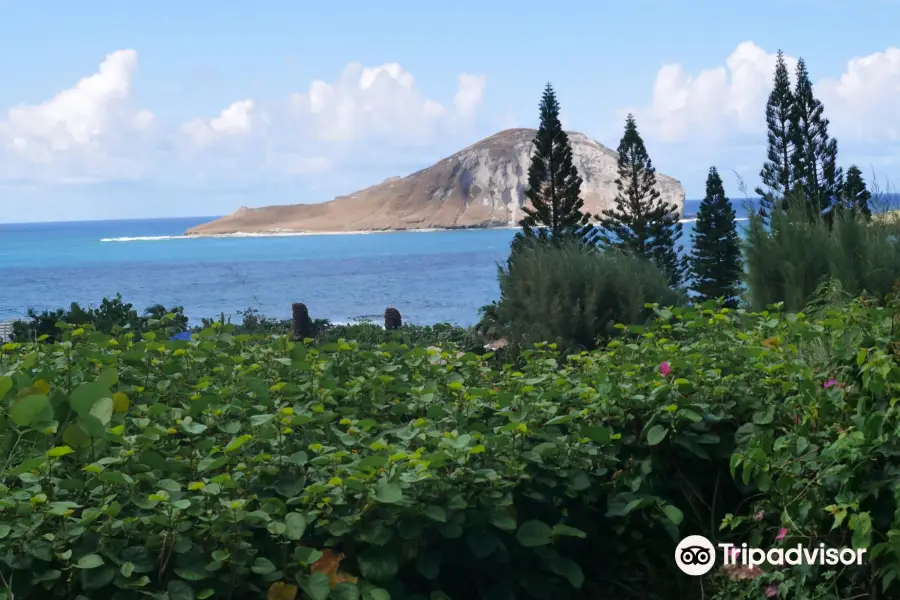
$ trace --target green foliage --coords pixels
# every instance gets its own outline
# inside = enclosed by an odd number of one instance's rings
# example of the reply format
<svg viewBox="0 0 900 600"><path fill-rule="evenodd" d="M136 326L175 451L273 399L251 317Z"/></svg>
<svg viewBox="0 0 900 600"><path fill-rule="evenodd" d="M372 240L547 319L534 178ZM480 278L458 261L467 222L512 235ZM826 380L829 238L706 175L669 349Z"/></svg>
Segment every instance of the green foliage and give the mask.
<svg viewBox="0 0 900 600"><path fill-rule="evenodd" d="M665 275L652 263L641 258L613 251L604 252L576 243L567 243L560 247L537 246L513 255L507 268L499 270L500 300L488 313L493 329L513 342L525 345L546 341L557 343L564 348L594 348L599 337L607 337L616 333L616 323L643 324L650 313L644 306L648 303L674 303L679 297L668 288ZM482 329L488 325L483 320Z"/></svg>
<svg viewBox="0 0 900 600"><path fill-rule="evenodd" d="M773 86L767 102L766 110L767 132L767 159L762 168L760 175L763 186L756 188L756 192L761 198L760 208L761 214L765 219L776 204L781 204L784 209L783 199L793 188L791 156L795 153L790 131L794 101L789 75L783 53L780 49L777 55Z"/></svg>
<svg viewBox="0 0 900 600"><path fill-rule="evenodd" d="M57 341L61 339L61 332L57 327L57 323L64 322L73 325L91 325L94 330L107 334L117 333L121 331L132 331L139 335L142 331L155 326L155 322L165 319L167 331L171 334L187 331L188 319L184 314L182 306L170 310L159 304L147 308L143 315L139 315L132 304L123 302L122 295L118 294L113 298L104 298L98 308L84 308L73 302L68 311L61 309L39 312L32 309L27 310L28 321L14 321L13 334L15 340L25 341L43 338L47 341Z"/></svg>
<svg viewBox="0 0 900 600"><path fill-rule="evenodd" d="M63 323L63 341L51 344L7 344L0 347L0 493L0 592L9 598L242 598L411 600L425 598L520 598L571 600L586 598L754 600L773 585L784 598L831 600L861 596L877 586L885 599L899 595L900 550L892 541L900 527L896 495L898 422L892 399L900 378L897 300L883 307L865 300L825 303L812 315L692 307L654 310L656 319L645 327L631 327L601 350L564 357L546 345L524 352L519 365L498 366L473 353L411 347L394 342L371 348L344 341L311 346L278 336L239 334L234 325L214 325L189 342L169 340L152 332L111 336ZM863 566L768 568L748 581L720 568L702 580L679 574L672 559L676 542L689 533L739 545L849 546L868 550Z"/></svg>
<svg viewBox="0 0 900 600"><path fill-rule="evenodd" d="M601 230L599 236L601 245L606 248L620 250L655 262L666 273L671 287L678 287L683 280L685 265L677 253L677 241L681 238L682 230L677 207L661 200L656 185L655 171L632 115L628 115L624 133L618 148L618 172L616 182L618 190L614 208L604 210L600 219Z"/></svg>
<svg viewBox="0 0 900 600"><path fill-rule="evenodd" d="M429 326L406 324L397 330L387 331L379 324L363 322L356 324L332 326L316 335L316 344L323 344L349 340L367 348L376 347L386 343L399 343L414 347L438 346L444 348L455 347L467 352L483 350L484 340L472 330L447 323L442 323Z"/></svg>
<svg viewBox="0 0 900 600"><path fill-rule="evenodd" d="M735 211L725 193L722 181L715 167L711 167L706 184L706 194L700 206L692 237L692 248L689 260L692 279L691 287L698 295L700 301L724 299L725 306L736 307L740 288L740 281L743 274L740 241L737 231Z"/></svg>
<svg viewBox="0 0 900 600"><path fill-rule="evenodd" d="M872 198L872 194L867 188L860 169L856 165L852 165L848 168L843 185L841 196L841 208L862 215L867 219L871 217L871 208L868 204Z"/></svg>
<svg viewBox="0 0 900 600"><path fill-rule="evenodd" d="M793 108L791 116L790 135L793 151L791 158L792 172L791 178L795 188L801 190L813 207L815 213L824 214L839 201L843 182L842 168L837 167L837 141L828 134L829 121L823 115L823 104L813 95L813 88L804 60L800 58L797 66ZM830 213L826 220L831 221Z"/></svg>
<svg viewBox="0 0 900 600"><path fill-rule="evenodd" d="M818 286L829 277L838 280L846 291L855 295L864 291L882 299L900 276L900 222L892 219L868 221L847 211L838 211L830 224L823 215L809 215L807 203L791 201L788 210L776 209L767 227L759 216L751 216L744 245L748 287L752 306L757 310L782 301L787 310L800 310L805 306Z"/></svg>
<svg viewBox="0 0 900 600"><path fill-rule="evenodd" d="M551 239L558 240L573 237L592 244L595 233L588 214L583 212L583 201L580 196L582 179L574 165L571 146L559 118L559 104L552 86L547 83L540 105L540 124L533 143L535 149L528 173L528 187L525 194L531 205L523 208L525 216L521 222L523 231L515 237L535 237L541 240Z"/></svg>
<svg viewBox="0 0 900 600"><path fill-rule="evenodd" d="M236 330L240 333L278 335L284 335L291 331L292 324L290 319L279 319L262 315L259 310L252 307L236 313L241 317L241 322L236 325ZM195 333L211 327L215 323L222 325L231 324L231 319L222 313L218 320L207 318L201 319L201 326L194 328ZM314 335L318 335L328 330L332 326L327 319L312 319L311 328Z"/></svg>

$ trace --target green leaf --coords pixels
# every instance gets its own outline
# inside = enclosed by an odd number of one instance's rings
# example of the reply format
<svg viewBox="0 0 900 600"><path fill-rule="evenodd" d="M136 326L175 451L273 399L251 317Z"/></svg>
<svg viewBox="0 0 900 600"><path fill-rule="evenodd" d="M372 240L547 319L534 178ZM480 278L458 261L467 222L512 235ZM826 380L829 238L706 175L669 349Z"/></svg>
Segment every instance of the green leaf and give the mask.
<svg viewBox="0 0 900 600"><path fill-rule="evenodd" d="M242 446L247 442L252 439L252 435L246 434L234 439L225 446L224 451L227 452L233 452L238 449Z"/></svg>
<svg viewBox="0 0 900 600"><path fill-rule="evenodd" d="M6 376L0 376L0 400L2 400L6 395L13 387L13 381L10 377Z"/></svg>
<svg viewBox="0 0 900 600"><path fill-rule="evenodd" d="M382 588L367 588L363 593L363 600L391 600L391 597L388 591Z"/></svg>
<svg viewBox="0 0 900 600"><path fill-rule="evenodd" d="M349 582L341 582L331 590L329 598L332 600L360 600L360 591L356 584Z"/></svg>
<svg viewBox="0 0 900 600"><path fill-rule="evenodd" d="M81 569L92 569L105 564L104 560L97 554L87 554L79 559L74 567Z"/></svg>
<svg viewBox="0 0 900 600"><path fill-rule="evenodd" d="M374 500L380 503L391 504L396 504L402 500L403 496L401 488L395 484L381 482L376 486Z"/></svg>
<svg viewBox="0 0 900 600"><path fill-rule="evenodd" d="M311 575L303 586L304 590L310 596L311 600L327 600L331 590L328 576L320 572L318 572Z"/></svg>
<svg viewBox="0 0 900 600"><path fill-rule="evenodd" d="M114 409L114 403L112 399L107 397L103 397L96 401L90 409L89 414L97 418L104 426L108 424L112 417Z"/></svg>
<svg viewBox="0 0 900 600"><path fill-rule="evenodd" d="M262 575L267 575L272 573L277 570L275 566L269 559L259 557L255 559L251 569L254 573Z"/></svg>
<svg viewBox="0 0 900 600"><path fill-rule="evenodd" d="M490 518L490 522L497 528L507 532L511 532L516 530L517 526L516 519L507 513L494 513Z"/></svg>
<svg viewBox="0 0 900 600"><path fill-rule="evenodd" d="M101 384L108 390L118 383L119 380L117 371L113 368L104 368L101 372L97 379L97 383Z"/></svg>
<svg viewBox="0 0 900 600"><path fill-rule="evenodd" d="M609 428L602 426L586 426L581 429L581 434L598 444L608 444L611 440L611 431Z"/></svg>
<svg viewBox="0 0 900 600"><path fill-rule="evenodd" d="M559 557L550 561L549 566L551 571L567 579L574 588L580 589L584 582L584 575L580 566L572 560L563 557Z"/></svg>
<svg viewBox="0 0 900 600"><path fill-rule="evenodd" d="M69 401L73 409L80 415L88 413L96 401L100 399L111 395L109 389L100 383L96 382L86 382L81 384L71 393Z"/></svg>
<svg viewBox="0 0 900 600"><path fill-rule="evenodd" d="M516 534L516 538L522 546L529 547L535 547L550 544L552 540L553 531L551 527L545 523L535 520L529 520L522 524L519 528Z"/></svg>
<svg viewBox="0 0 900 600"><path fill-rule="evenodd" d="M676 526L680 525L683 520L683 512L678 508L676 506L667 504L662 509L667 518Z"/></svg>
<svg viewBox="0 0 900 600"><path fill-rule="evenodd" d="M375 583L389 583L394 579L399 570L399 564L396 555L390 550L382 548L368 550L358 555L357 560L362 577Z"/></svg>
<svg viewBox="0 0 900 600"><path fill-rule="evenodd" d="M47 456L51 458L57 458L73 453L74 451L71 447L67 446L58 446L53 448L47 452Z"/></svg>
<svg viewBox="0 0 900 600"><path fill-rule="evenodd" d="M52 420L53 416L53 412L52 407L47 397L43 395L29 395L14 402L9 412L12 421L19 427L27 427L34 423Z"/></svg>
<svg viewBox="0 0 900 600"><path fill-rule="evenodd" d="M439 506L433 505L428 505L424 510L426 516L435 521L443 523L447 523L447 514L445 509Z"/></svg>
<svg viewBox="0 0 900 600"><path fill-rule="evenodd" d="M693 422L698 422L703 420L703 418L700 414L693 410L689 409L682 409L677 413L682 417Z"/></svg>
<svg viewBox="0 0 900 600"><path fill-rule="evenodd" d="M587 537L587 534L583 531L579 529L569 526L562 524L558 524L553 527L553 536L569 536L584 539Z"/></svg>
<svg viewBox="0 0 900 600"><path fill-rule="evenodd" d="M307 526L307 521L304 515L297 512L292 512L285 516L284 523L286 527L285 535L288 539L296 541L302 538Z"/></svg>
<svg viewBox="0 0 900 600"><path fill-rule="evenodd" d="M196 435L201 434L207 430L207 426L201 423L194 421L182 423L180 428L187 433Z"/></svg>
<svg viewBox="0 0 900 600"><path fill-rule="evenodd" d="M170 600L195 600L195 593L190 584L182 580L171 580L167 586L167 590Z"/></svg>
<svg viewBox="0 0 900 600"><path fill-rule="evenodd" d="M667 429L660 425L653 425L647 433L647 444L651 446L655 446L662 442L668 433Z"/></svg>
<svg viewBox="0 0 900 600"><path fill-rule="evenodd" d="M308 455L302 451L298 451L293 454L288 458L288 462L298 466L302 466L308 463Z"/></svg>

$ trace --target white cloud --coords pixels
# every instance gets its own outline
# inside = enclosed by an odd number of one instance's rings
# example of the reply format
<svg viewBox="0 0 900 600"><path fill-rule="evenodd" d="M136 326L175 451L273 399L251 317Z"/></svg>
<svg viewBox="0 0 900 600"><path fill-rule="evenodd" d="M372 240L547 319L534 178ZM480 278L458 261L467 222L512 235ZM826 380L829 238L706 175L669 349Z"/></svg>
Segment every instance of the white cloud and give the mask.
<svg viewBox="0 0 900 600"><path fill-rule="evenodd" d="M123 143L128 139L132 143L152 134L156 124L155 114L147 110L136 110L131 103L132 81L137 68L137 56L135 50L121 50L107 56L95 74L81 79L74 86L59 93L49 100L35 105L21 105L10 109L0 125L0 142L10 156L6 158L44 173L67 181L93 177L92 171L105 168L116 168L122 176L134 175L139 169ZM14 164L5 164L3 171L11 175L21 175Z"/></svg>
<svg viewBox="0 0 900 600"><path fill-rule="evenodd" d="M357 63L349 64L334 82L314 80L305 92L262 104L249 97L232 103L215 116L199 116L181 124L163 123L149 110L136 108L132 91L139 56L129 48L109 54L94 73L43 103L13 107L0 122L0 178L65 181L132 178L154 176L212 178L240 171L243 178L250 171L264 178L322 171L354 157L354 142L387 141L393 144L429 142L471 121L483 97L485 76L460 74L452 108L421 94L413 75L394 62L370 68Z"/></svg>
<svg viewBox="0 0 900 600"><path fill-rule="evenodd" d="M884 51L848 61L845 71L838 79L822 79L816 86L816 90L834 124L835 134L840 138L844 137L865 142L876 142L882 140L900 141L900 71L900 48L892 47Z"/></svg>
<svg viewBox="0 0 900 600"><path fill-rule="evenodd" d="M291 113L311 139L327 142L352 142L370 138L389 137L396 141L406 140L411 141L431 138L440 128L471 117L481 100L485 83L484 77L465 74L458 76L459 90L454 98L455 114L439 103L424 97L416 86L414 77L395 62L372 68L354 63L347 66L337 81L330 83L319 80L313 81L305 93L291 95Z"/></svg>
<svg viewBox="0 0 900 600"><path fill-rule="evenodd" d="M462 74L458 76L459 88L457 93L454 98L454 105L458 114L466 118L471 117L478 106L481 102L486 84L486 77L481 75Z"/></svg>
<svg viewBox="0 0 900 600"><path fill-rule="evenodd" d="M246 99L233 103L222 111L217 117L207 120L195 119L182 125L181 130L197 147L205 147L224 137L233 136L249 135L265 125L268 119L266 114L256 109L253 100Z"/></svg>
<svg viewBox="0 0 900 600"><path fill-rule="evenodd" d="M647 107L627 109L620 112L634 112L641 130L648 137L664 142L705 141L723 141L743 135L764 136L766 100L771 89L776 55L748 41L738 45L722 66L690 74L679 64L664 65L656 75L651 103ZM900 104L896 99L900 93L900 48L890 48L884 52L850 60L839 79L823 79L814 83L814 91L823 102L826 117L832 122L831 132L842 142L893 140L900 138ZM785 58L792 76L797 62L796 58L786 54ZM809 65L820 70L824 65Z"/></svg>

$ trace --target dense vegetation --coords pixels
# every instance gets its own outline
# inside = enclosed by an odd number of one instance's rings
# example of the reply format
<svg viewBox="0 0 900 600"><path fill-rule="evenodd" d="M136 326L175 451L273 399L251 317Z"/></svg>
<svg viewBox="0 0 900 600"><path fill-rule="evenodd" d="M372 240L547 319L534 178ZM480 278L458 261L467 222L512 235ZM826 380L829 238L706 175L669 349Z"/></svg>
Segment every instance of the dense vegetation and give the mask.
<svg viewBox="0 0 900 600"><path fill-rule="evenodd" d="M898 381L894 309L864 299L826 306L813 315L706 308L658 309L649 328L627 328L607 348L566 357L546 346L524 352L513 365L446 346L439 349L340 342L317 345L277 336L238 334L235 326L215 324L186 341L170 341L152 331L112 336L63 324L62 340L51 344L6 344L0 357L0 399L7 408L0 419L0 445L6 458L0 476L0 574L17 598L137 598L143 590L161 598L290 596L348 598L541 598L698 598L698 581L678 574L671 559L676 540L689 533L726 541L774 544L780 528L791 539L870 547L870 563L836 573L785 569L736 583L723 570L706 585L707 598L754 598L772 585L791 598L847 598L877 582L891 595L900 555L890 540L900 526L892 493L896 428L891 398Z"/></svg>
<svg viewBox="0 0 900 600"><path fill-rule="evenodd" d="M674 254L681 225L654 188L654 169L631 116L620 148L617 202L594 229L581 209L580 184L551 85L545 90L529 183L530 208L506 264L499 268L500 298L485 310L479 327L309 323L294 337L290 322L244 310L234 325L223 315L191 329L183 310L154 306L140 314L119 296L94 307L29 313L0 352L0 600L91 599L453 600L750 599L886 599L900 596L900 508L896 500L900 331L900 220L871 220L870 195L858 169L850 166L845 181L802 61L793 91L780 54L766 116L769 127L763 212L751 218L746 241L740 246L731 206L716 168L711 169L689 257ZM864 564L852 566L720 567L704 578L683 575L673 560L676 543L687 535L758 547L851 547L868 551ZM502 337L502 355L485 350Z"/></svg>

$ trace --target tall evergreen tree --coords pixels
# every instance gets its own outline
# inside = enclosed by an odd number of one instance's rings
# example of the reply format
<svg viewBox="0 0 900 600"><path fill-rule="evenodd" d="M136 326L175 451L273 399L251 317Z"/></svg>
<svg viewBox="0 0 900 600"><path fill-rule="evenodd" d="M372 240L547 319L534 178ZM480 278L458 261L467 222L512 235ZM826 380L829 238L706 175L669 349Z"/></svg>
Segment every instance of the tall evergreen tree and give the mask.
<svg viewBox="0 0 900 600"><path fill-rule="evenodd" d="M515 236L540 240L554 239L560 241L565 238L574 237L588 243L595 243L596 232L590 220L592 215L583 212L583 201L580 196L582 180L573 163L572 149L559 117L560 108L552 85L547 83L540 105L540 125L533 142L535 150L528 173L528 188L525 193L532 205L523 209L525 216L520 223L523 229L522 233ZM514 248L523 240L517 239L513 243Z"/></svg>
<svg viewBox="0 0 900 600"><path fill-rule="evenodd" d="M666 273L672 286L677 287L682 283L685 265L678 253L676 244L683 233L677 206L661 200L656 184L655 171L637 127L633 116L629 114L626 120L625 132L618 147L618 159L616 184L618 189L614 208L603 210L600 220L600 242L603 247L620 250L655 261Z"/></svg>
<svg viewBox="0 0 900 600"><path fill-rule="evenodd" d="M851 165L846 172L846 177L844 181L841 196L841 204L842 208L849 210L853 213L861 215L867 219L871 217L871 209L869 205L871 194L867 188L860 169L855 165Z"/></svg>
<svg viewBox="0 0 900 600"><path fill-rule="evenodd" d="M736 214L730 201L726 196L722 181L715 167L711 167L709 172L706 184L706 194L700 205L692 237L692 250L689 261L692 280L691 287L698 295L701 301L724 298L726 306L735 307L737 303L740 286L740 279L743 273L740 244L737 229Z"/></svg>
<svg viewBox="0 0 900 600"><path fill-rule="evenodd" d="M771 213L772 209L780 203L784 207L786 195L792 190L792 171L791 158L794 151L790 136L794 98L791 87L788 69L784 57L783 52L779 49L776 62L773 88L769 96L766 108L766 117L768 133L767 161L763 165L760 175L764 187L757 187L755 191L762 198L760 212L764 217Z"/></svg>
<svg viewBox="0 0 900 600"><path fill-rule="evenodd" d="M804 60L800 58L797 66L790 134L793 150L791 158L794 187L803 193L815 212L824 213L833 207L838 201L842 187L843 173L837 165L837 141L829 136L828 131L829 120L823 117L823 105L814 95L812 85Z"/></svg>

